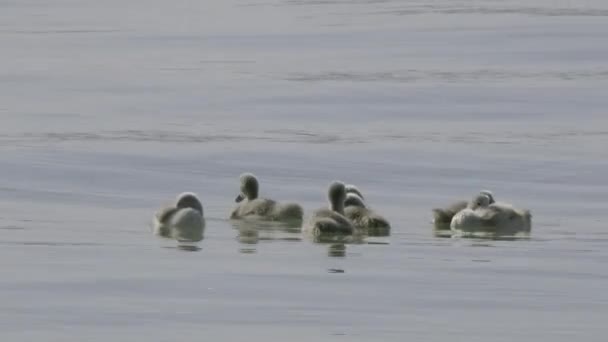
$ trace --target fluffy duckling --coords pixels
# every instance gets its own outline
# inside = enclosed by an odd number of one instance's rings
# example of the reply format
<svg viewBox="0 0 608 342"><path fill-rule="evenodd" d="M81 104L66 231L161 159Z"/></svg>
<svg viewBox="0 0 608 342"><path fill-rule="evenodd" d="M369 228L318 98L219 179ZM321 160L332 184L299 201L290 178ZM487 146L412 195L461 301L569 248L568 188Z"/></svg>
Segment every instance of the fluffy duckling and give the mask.
<svg viewBox="0 0 608 342"><path fill-rule="evenodd" d="M479 232L492 233L504 235L512 235L521 232L531 232L531 214L529 210L522 210L514 208L511 204L493 202L493 198L487 194L481 193L474 198L469 207L461 211L454 216L451 222L450 227L452 231L467 232Z"/></svg>
<svg viewBox="0 0 608 342"><path fill-rule="evenodd" d="M305 228L305 230L316 236L320 235L331 234L350 235L355 232L355 228L349 219L344 216L344 204L346 197L346 191L344 183L336 181L330 184L328 192L329 208L323 208L314 212L309 222Z"/></svg>
<svg viewBox="0 0 608 342"><path fill-rule="evenodd" d="M175 205L167 206L159 210L155 215L153 221L154 229L154 233L160 236L172 238L182 241L198 241L202 240L205 226L205 220L203 216L203 207L195 193L186 192L181 194L177 197Z"/></svg>
<svg viewBox="0 0 608 342"><path fill-rule="evenodd" d="M259 190L259 185L258 181L254 175L250 173L245 173L240 176L240 193L235 200L238 204L229 217L232 219L241 219L250 218L275 221L284 221L301 223L303 218L303 210L300 205L293 203L289 203L281 204L273 200L269 199L258 198Z"/></svg>

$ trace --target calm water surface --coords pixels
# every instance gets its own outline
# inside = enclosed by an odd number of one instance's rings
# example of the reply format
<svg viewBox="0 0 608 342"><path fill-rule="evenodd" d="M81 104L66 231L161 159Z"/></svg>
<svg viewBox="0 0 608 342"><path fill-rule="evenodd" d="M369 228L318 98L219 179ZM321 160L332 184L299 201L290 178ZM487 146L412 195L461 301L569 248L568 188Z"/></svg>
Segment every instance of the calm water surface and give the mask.
<svg viewBox="0 0 608 342"><path fill-rule="evenodd" d="M604 1L440 1L286 1L253 0L203 1L27 1L0 1L0 268L0 336L3 341L280 341L573 341L605 341L608 312L608 177L608 4ZM238 175L245 170L259 175L264 196L300 202L309 212L325 204L325 187L334 178L360 185L372 206L393 222L392 236L367 238L362 244L314 243L296 230L278 226L234 226L226 219L238 190ZM531 238L511 241L435 237L430 222L430 209L486 188L498 197L534 211ZM186 189L201 195L208 222L204 240L188 250L149 234L154 209Z"/></svg>

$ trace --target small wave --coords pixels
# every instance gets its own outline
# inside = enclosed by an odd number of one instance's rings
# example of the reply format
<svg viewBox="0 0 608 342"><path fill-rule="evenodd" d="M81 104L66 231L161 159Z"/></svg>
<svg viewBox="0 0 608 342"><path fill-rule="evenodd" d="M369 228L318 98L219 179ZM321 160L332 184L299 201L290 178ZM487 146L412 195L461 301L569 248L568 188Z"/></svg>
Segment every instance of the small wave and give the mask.
<svg viewBox="0 0 608 342"><path fill-rule="evenodd" d="M11 134L0 135L0 144L41 143L86 142L102 142L106 141L180 143L205 143L228 142L263 142L302 143L318 144L339 143L351 143L364 142L358 137L341 136L337 134L283 130L271 130L259 132L257 136L248 132L236 132L232 134L218 134L188 133L169 131L151 131L128 130L124 131L90 132L28 132L17 135Z"/></svg>
<svg viewBox="0 0 608 342"><path fill-rule="evenodd" d="M106 33L112 33L125 32L125 30L111 29L51 29L47 30L0 30L0 33L5 34L18 34L41 35L76 34Z"/></svg>
<svg viewBox="0 0 608 342"><path fill-rule="evenodd" d="M305 0L291 0L283 2L285 6L338 6L343 5L351 10L352 6L376 6L383 5L384 8L365 13L369 14L404 15L416 15L435 14L456 15L460 14L505 15L550 16L576 16L595 17L608 16L608 9L601 7L593 7L582 2L569 2L570 6L565 6L556 2L553 6L531 6L525 3L509 2L470 1L463 3L458 3L454 4L454 1L410 2L405 2L393 0L356 0L352 1L332 0L317 0L313 1Z"/></svg>
<svg viewBox="0 0 608 342"><path fill-rule="evenodd" d="M71 246L75 247L82 246L104 246L100 243L84 242L63 242L41 241L0 241L0 244L9 245L35 246L49 246L56 247Z"/></svg>
<svg viewBox="0 0 608 342"><path fill-rule="evenodd" d="M333 71L318 73L294 73L281 77L285 80L299 82L376 82L399 83L411 83L423 81L437 81L449 83L454 83L488 81L497 82L528 80L562 82L587 80L594 81L608 81L608 70L603 69L597 70L576 70L566 71L560 70L528 71L488 69L480 69L478 70L450 71L438 70L403 70L379 72Z"/></svg>
<svg viewBox="0 0 608 342"><path fill-rule="evenodd" d="M274 129L255 132L234 132L230 134L190 134L181 132L161 131L121 131L94 133L90 132L71 132L61 133L51 132L25 133L18 135L5 134L0 136L0 145L23 145L71 142L145 142L188 144L238 142L296 143L303 144L335 145L340 144L346 145L376 143L380 142L429 143L455 143L467 145L474 144L543 144L558 142L562 143L567 140L571 143L593 139L599 141L608 140L608 131L600 129L560 130L540 132L526 131L517 133L507 132L460 131L456 132L436 131L414 131L398 132L387 130L375 132L369 132L364 135L350 132L328 132L322 133L302 130L280 129ZM3 190L10 191L10 187Z"/></svg>
<svg viewBox="0 0 608 342"><path fill-rule="evenodd" d="M0 230L24 230L27 228L19 226L7 225L9 226L0 226Z"/></svg>

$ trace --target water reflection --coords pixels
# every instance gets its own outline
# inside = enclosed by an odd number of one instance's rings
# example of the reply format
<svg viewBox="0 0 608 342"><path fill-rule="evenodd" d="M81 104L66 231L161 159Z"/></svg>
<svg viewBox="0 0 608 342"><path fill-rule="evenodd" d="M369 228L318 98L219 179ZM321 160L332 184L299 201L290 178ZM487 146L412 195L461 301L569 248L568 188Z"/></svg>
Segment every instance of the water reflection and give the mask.
<svg viewBox="0 0 608 342"><path fill-rule="evenodd" d="M201 250L199 244L204 238L204 230L202 227L199 229L191 229L181 230L173 229L165 231L158 231L155 235L161 238L166 241L176 241L177 245L166 248L174 248L185 251L193 252Z"/></svg>
<svg viewBox="0 0 608 342"><path fill-rule="evenodd" d="M239 243L239 252L245 254L255 254L260 246L260 242L267 241L289 241L298 242L303 239L302 230L300 226L292 225L284 223L256 220L231 220L230 222L237 232L236 239ZM365 244L388 245L388 241L378 241L378 239L370 241L366 241L366 237L385 237L390 236L390 231L384 230L379 231L374 231L375 234L357 234L353 235L327 234L313 235L307 234L303 235L309 240L316 244L328 244L327 255L330 257L346 257L347 244Z"/></svg>
<svg viewBox="0 0 608 342"><path fill-rule="evenodd" d="M456 231L441 229L433 229L433 235L438 238L461 238L476 239L482 241L492 240L495 241L507 241L530 240L530 232L468 232Z"/></svg>
<svg viewBox="0 0 608 342"><path fill-rule="evenodd" d="M330 257L335 257L342 258L346 256L347 244L360 244L364 243L364 235L354 235L332 234L319 234L317 235L307 234L306 237L316 244L329 244L327 254Z"/></svg>
<svg viewBox="0 0 608 342"><path fill-rule="evenodd" d="M448 223L434 220L433 222L433 226L435 231L441 234L443 234L446 232L451 233L450 223L448 221Z"/></svg>
<svg viewBox="0 0 608 342"><path fill-rule="evenodd" d="M370 227L369 229L368 227L367 235L371 237L386 237L390 236L390 227Z"/></svg>
<svg viewBox="0 0 608 342"><path fill-rule="evenodd" d="M530 239L530 232L516 232L518 233L508 232L503 233L499 232L470 232L452 231L452 237L456 237L477 239L482 240L505 241L509 241L526 240Z"/></svg>
<svg viewBox="0 0 608 342"><path fill-rule="evenodd" d="M249 245L256 244L259 242L259 231L253 227L253 229L249 228L243 227L238 230L238 234L237 238L240 243Z"/></svg>
<svg viewBox="0 0 608 342"><path fill-rule="evenodd" d="M450 229L438 229L436 225L435 228L433 230L433 235L438 238L452 238L454 234L453 233Z"/></svg>
<svg viewBox="0 0 608 342"><path fill-rule="evenodd" d="M366 244L371 245L388 245L391 244L387 241L366 241Z"/></svg>
<svg viewBox="0 0 608 342"><path fill-rule="evenodd" d="M249 225L240 225L237 227L238 231L237 239L240 244L245 245L239 249L239 253L246 254L255 254L257 251L257 245L259 241L259 232L254 225L250 224Z"/></svg>
<svg viewBox="0 0 608 342"><path fill-rule="evenodd" d="M333 244L329 246L328 251L328 256L331 257L345 257L346 253L346 246L347 245L338 243L339 244Z"/></svg>
<svg viewBox="0 0 608 342"><path fill-rule="evenodd" d="M253 254L257 252L258 245L260 241L272 241L276 240L281 241L301 241L301 237L300 235L301 229L299 224L297 225L288 223L245 219L247 220L230 220L231 224L237 231L237 240L242 247L238 249L240 253L249 254Z"/></svg>
<svg viewBox="0 0 608 342"><path fill-rule="evenodd" d="M364 237L361 235L353 235L331 234L321 234L317 235L308 235L312 242L319 244L360 244L364 242Z"/></svg>
<svg viewBox="0 0 608 342"><path fill-rule="evenodd" d="M183 243L179 243L177 246L177 249L184 251L192 252L196 252L202 250L198 245L194 244Z"/></svg>
<svg viewBox="0 0 608 342"><path fill-rule="evenodd" d="M198 226L194 228L193 227L189 227L186 229L175 227L168 227L168 229L161 229L154 232L155 235L163 238L177 240L175 241L188 243L193 242L201 242L204 238L204 225L202 226Z"/></svg>
<svg viewBox="0 0 608 342"><path fill-rule="evenodd" d="M177 245L173 245L165 244L161 245L161 248L172 249L189 252L197 252L202 250L202 249L199 245L199 243L191 242L182 242L178 241ZM169 240L164 241L168 243Z"/></svg>
<svg viewBox="0 0 608 342"><path fill-rule="evenodd" d="M243 219L241 220L231 220L230 222L233 227L238 230L253 230L280 233L280 232L294 234L299 234L301 231L301 224L289 223L283 222L269 221L249 219Z"/></svg>

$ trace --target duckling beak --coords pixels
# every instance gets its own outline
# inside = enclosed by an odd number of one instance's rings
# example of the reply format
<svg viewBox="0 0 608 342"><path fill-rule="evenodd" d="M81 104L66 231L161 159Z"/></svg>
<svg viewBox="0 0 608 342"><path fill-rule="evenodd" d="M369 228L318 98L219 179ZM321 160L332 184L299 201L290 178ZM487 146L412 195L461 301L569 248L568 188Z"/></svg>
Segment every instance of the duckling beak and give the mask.
<svg viewBox="0 0 608 342"><path fill-rule="evenodd" d="M240 194L235 198L235 202L237 203L241 202L244 198L244 196L242 193Z"/></svg>

